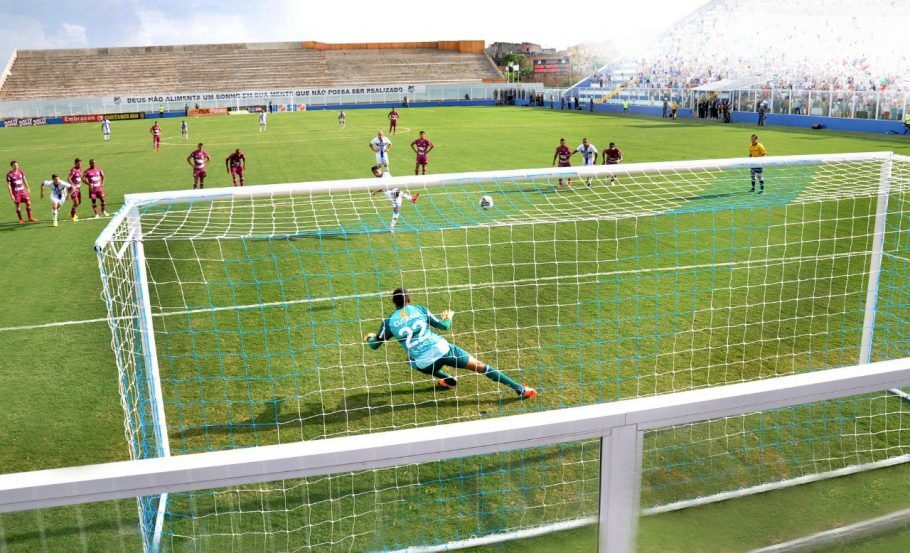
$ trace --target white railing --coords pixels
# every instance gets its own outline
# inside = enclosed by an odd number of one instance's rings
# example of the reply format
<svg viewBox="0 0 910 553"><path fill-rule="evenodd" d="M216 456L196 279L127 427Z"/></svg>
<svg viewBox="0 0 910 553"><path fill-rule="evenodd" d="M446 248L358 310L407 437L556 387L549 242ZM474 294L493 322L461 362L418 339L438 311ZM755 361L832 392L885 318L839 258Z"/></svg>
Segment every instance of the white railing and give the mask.
<svg viewBox="0 0 910 553"><path fill-rule="evenodd" d="M665 99L671 103L675 101L683 108L697 109L697 101L715 96L730 101L734 111L747 112L756 112L760 103L764 102L769 114L810 115L829 117L902 121L910 102L910 92L889 90L867 91L835 90L802 90L767 88L754 88L717 91L701 91L691 88L675 88L637 87L632 84L625 88L615 83L599 87L581 88L578 94L583 102L592 97L596 101L608 96L605 102L611 104L621 104L627 101L632 105L656 108L660 108ZM613 89L622 88L614 95Z"/></svg>
<svg viewBox="0 0 910 553"><path fill-rule="evenodd" d="M847 397L910 385L910 357L882 362L672 394L484 420L287 444L4 475L0 476L0 513L299 478L442 460L599 438L602 442L599 523L600 552L623 553L633 551L638 517L643 433L648 430Z"/></svg>

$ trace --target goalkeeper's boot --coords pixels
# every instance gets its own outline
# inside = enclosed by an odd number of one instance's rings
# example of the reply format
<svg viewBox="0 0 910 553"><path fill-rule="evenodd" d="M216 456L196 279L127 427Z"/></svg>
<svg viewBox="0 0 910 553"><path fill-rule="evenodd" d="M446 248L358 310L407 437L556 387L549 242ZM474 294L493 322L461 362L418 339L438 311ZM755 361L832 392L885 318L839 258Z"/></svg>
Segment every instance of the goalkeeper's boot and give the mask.
<svg viewBox="0 0 910 553"><path fill-rule="evenodd" d="M437 384L438 384L439 388L445 389L454 388L457 384L457 379L451 376L446 378L440 379Z"/></svg>
<svg viewBox="0 0 910 553"><path fill-rule="evenodd" d="M417 193L411 196L411 200L412 204L416 204L417 201L420 195L421 194Z"/></svg>
<svg viewBox="0 0 910 553"><path fill-rule="evenodd" d="M522 385L522 390L519 394L520 399L532 399L537 397L537 393L535 389L527 386Z"/></svg>

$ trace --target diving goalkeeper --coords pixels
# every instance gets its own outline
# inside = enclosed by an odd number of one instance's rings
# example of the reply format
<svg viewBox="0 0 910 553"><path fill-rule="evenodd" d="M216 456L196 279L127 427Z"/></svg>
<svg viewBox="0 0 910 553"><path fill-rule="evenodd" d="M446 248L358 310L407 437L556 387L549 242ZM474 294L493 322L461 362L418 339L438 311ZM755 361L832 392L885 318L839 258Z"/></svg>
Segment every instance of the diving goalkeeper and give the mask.
<svg viewBox="0 0 910 553"><path fill-rule="evenodd" d="M377 334L370 333L364 338L368 345L374 350L379 348L386 340L395 339L405 348L412 368L422 373L438 379L438 385L442 388L450 388L457 385L457 379L443 371L443 367L464 368L485 376L495 382L506 385L516 392L521 399L535 398L537 394L534 389L517 383L497 369L478 360L456 345L450 345L446 339L433 332L429 326L446 332L451 326L454 312L447 309L438 318L422 306L410 304L410 298L406 289L398 288L392 293L392 300L397 310L383 321Z"/></svg>

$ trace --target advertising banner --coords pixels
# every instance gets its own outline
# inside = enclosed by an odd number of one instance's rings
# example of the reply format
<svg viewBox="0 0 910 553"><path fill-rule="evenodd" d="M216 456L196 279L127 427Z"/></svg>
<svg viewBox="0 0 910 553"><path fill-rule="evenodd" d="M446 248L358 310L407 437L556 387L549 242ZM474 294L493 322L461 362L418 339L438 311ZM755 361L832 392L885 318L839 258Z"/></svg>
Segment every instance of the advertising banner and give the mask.
<svg viewBox="0 0 910 553"><path fill-rule="evenodd" d="M4 120L4 127L17 127L34 126L47 125L47 117L37 117L35 118L13 118Z"/></svg>
<svg viewBox="0 0 910 553"><path fill-rule="evenodd" d="M100 114L89 114L85 115L66 115L62 117L63 121L63 124L88 123L99 123L103 120L104 116Z"/></svg>
<svg viewBox="0 0 910 553"><path fill-rule="evenodd" d="M142 112L138 112L136 113L111 113L103 115L109 120L113 121L132 120L143 119L145 114Z"/></svg>
<svg viewBox="0 0 910 553"><path fill-rule="evenodd" d="M225 107L214 107L212 108L201 108L191 109L187 110L187 115L197 117L200 116L208 116L227 115L229 110Z"/></svg>
<svg viewBox="0 0 910 553"><path fill-rule="evenodd" d="M187 103L205 101L241 100L298 97L320 97L360 94L402 94L413 93L423 88L423 85L375 85L359 87L340 87L254 91L185 93L177 94L153 94L142 96L134 96L130 95L106 97L104 101L118 105L125 105L172 102L183 102Z"/></svg>

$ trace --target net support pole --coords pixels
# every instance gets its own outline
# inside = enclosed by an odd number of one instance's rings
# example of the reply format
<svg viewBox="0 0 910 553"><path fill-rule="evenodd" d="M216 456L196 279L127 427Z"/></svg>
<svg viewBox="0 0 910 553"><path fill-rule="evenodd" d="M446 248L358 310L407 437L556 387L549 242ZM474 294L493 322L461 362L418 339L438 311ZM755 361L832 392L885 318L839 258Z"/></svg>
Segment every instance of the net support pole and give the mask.
<svg viewBox="0 0 910 553"><path fill-rule="evenodd" d="M132 231L131 246L134 267L133 272L135 279L138 327L140 332L142 353L147 379L147 387L157 442L157 454L161 457L170 457L169 442L158 361L150 299L149 286L141 227L141 223L138 208L134 207L127 213L127 223ZM167 493L162 493L159 498L152 538L149 548L152 553L159 552L168 497Z"/></svg>
<svg viewBox="0 0 910 553"><path fill-rule="evenodd" d="M866 364L871 362L873 344L875 319L879 289L885 234L885 228L892 175L892 161L890 158L882 161L880 172L879 187L877 198L869 274L867 289L862 336L859 355L859 364ZM899 389L892 389L888 391L906 400L910 400L910 395Z"/></svg>
<svg viewBox="0 0 910 553"><path fill-rule="evenodd" d="M608 436L601 437L601 451L598 547L599 553L634 553L635 544L640 507L640 495L644 431L639 430L636 424L614 428Z"/></svg>

